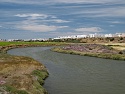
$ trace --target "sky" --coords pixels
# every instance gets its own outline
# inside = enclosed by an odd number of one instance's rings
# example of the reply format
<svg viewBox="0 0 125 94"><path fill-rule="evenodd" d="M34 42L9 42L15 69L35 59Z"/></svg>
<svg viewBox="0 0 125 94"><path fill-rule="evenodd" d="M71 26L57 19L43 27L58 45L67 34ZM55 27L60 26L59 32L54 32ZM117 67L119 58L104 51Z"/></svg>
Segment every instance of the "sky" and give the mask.
<svg viewBox="0 0 125 94"><path fill-rule="evenodd" d="M0 39L24 39L45 38L52 38L60 36L76 35L87 34L94 34L92 33L102 34L113 33L111 34L118 33L125 33L125 0L0 0Z"/></svg>

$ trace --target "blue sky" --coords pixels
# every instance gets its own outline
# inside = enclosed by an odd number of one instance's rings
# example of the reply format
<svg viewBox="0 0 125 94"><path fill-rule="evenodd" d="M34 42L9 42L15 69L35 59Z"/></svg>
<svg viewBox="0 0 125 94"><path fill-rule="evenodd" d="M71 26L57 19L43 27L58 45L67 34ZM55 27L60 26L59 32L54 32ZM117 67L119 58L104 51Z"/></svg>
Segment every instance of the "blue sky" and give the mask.
<svg viewBox="0 0 125 94"><path fill-rule="evenodd" d="M0 39L23 39L44 38L53 38L58 36L75 35L83 34L96 33L104 34L107 33L114 33L118 32L125 33L125 0L0 0Z"/></svg>

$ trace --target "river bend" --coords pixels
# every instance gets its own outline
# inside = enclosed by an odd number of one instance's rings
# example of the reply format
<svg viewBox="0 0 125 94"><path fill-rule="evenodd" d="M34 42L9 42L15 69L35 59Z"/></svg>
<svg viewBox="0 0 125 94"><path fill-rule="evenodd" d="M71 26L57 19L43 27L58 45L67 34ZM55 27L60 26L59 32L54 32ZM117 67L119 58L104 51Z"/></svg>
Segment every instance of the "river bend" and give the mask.
<svg viewBox="0 0 125 94"><path fill-rule="evenodd" d="M8 51L9 54L22 56L26 56L31 57L38 61L43 63L47 68L50 74L48 78L46 79L44 87L45 87L49 94L125 94L125 61L121 61L105 59L98 58L92 57L83 56L66 54L49 51L51 47L29 47L27 48L19 48L13 49Z"/></svg>

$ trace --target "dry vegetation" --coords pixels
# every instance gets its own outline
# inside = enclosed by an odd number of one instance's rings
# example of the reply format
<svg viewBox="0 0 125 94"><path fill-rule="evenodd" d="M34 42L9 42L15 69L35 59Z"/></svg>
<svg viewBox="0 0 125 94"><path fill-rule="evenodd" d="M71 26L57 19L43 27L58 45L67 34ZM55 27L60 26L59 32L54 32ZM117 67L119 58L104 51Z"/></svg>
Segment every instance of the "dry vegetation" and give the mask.
<svg viewBox="0 0 125 94"><path fill-rule="evenodd" d="M106 43L100 43L104 45L110 46L115 49L121 51L121 50L125 50L125 43L108 43L104 44Z"/></svg>
<svg viewBox="0 0 125 94"><path fill-rule="evenodd" d="M83 38L79 40L81 43L125 43L125 37L109 37L105 38Z"/></svg>
<svg viewBox="0 0 125 94"><path fill-rule="evenodd" d="M18 47L39 46L38 44L36 45L29 44L31 45L25 44L20 44L16 45L8 43L10 44L5 46L0 46L0 94L47 94L47 92L42 86L44 83L45 78L48 77L48 73L46 68L45 67L45 66L33 59L28 57L18 56L14 56L6 54L6 52L9 48L10 49ZM51 43L50 45L52 45Z"/></svg>
<svg viewBox="0 0 125 94"><path fill-rule="evenodd" d="M46 94L46 90L41 86L43 83L43 81L48 75L46 68L41 64L38 62L32 59L33 58L23 57L13 56L5 54L0 54L0 94L2 93L3 94ZM42 73L40 74L42 75L36 74L35 76L34 71L36 71L40 73ZM39 82L39 77L41 76L41 82Z"/></svg>
<svg viewBox="0 0 125 94"><path fill-rule="evenodd" d="M73 39L75 38L60 39L51 40L51 41L56 42L62 42L75 43L125 43L125 37L99 37L95 38L97 37L89 38L90 37L86 38L79 38Z"/></svg>
<svg viewBox="0 0 125 94"><path fill-rule="evenodd" d="M53 51L65 53L72 54L87 56L90 56L104 58L108 59L121 60L125 60L125 52L121 50L117 50L111 47L113 45L108 46L100 44L76 44L78 45L74 44L72 45L61 47L56 47L52 49Z"/></svg>
<svg viewBox="0 0 125 94"><path fill-rule="evenodd" d="M45 78L48 77L48 73L46 68L40 63L36 61L31 58L28 57L14 56L6 54L7 50L15 48L33 47L44 46L50 46L65 45L65 43L49 42L9 42L3 41L5 42L0 42L0 94L47 94L47 92L42 86L44 83Z"/></svg>

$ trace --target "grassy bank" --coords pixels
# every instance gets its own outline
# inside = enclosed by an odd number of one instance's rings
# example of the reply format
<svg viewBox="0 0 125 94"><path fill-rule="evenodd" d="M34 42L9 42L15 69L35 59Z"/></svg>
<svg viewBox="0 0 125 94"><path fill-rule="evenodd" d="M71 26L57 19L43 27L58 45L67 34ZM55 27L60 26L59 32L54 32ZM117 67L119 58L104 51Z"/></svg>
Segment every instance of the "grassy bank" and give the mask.
<svg viewBox="0 0 125 94"><path fill-rule="evenodd" d="M48 77L48 73L46 68L40 63L33 59L28 57L18 56L14 56L6 54L6 52L7 50L19 47L23 47L40 46L50 46L61 45L64 43L47 42L41 43L43 42L0 42L0 94L47 94L47 92L42 86L44 83L45 78Z"/></svg>
<svg viewBox="0 0 125 94"><path fill-rule="evenodd" d="M125 54L120 53L120 50L119 53L115 54L114 53L110 53L100 52L101 53L95 52L94 53L92 52L78 51L70 49L66 50L68 49L63 49L63 47L56 47L50 50L52 50L53 51L62 53L71 54L77 55L86 56L96 57L108 59L119 60L125 60ZM109 47L108 45L107 47ZM111 49L111 48L110 47L110 49ZM112 49L113 49L113 48L112 47ZM91 50L92 50L92 49L91 48Z"/></svg>
<svg viewBox="0 0 125 94"><path fill-rule="evenodd" d="M56 46L65 45L68 43L60 42L0 42L0 53L6 53L7 50L15 48L20 48L29 47L33 47L46 46Z"/></svg>
<svg viewBox="0 0 125 94"><path fill-rule="evenodd" d="M52 45L58 45L67 44L63 42L13 42L3 41L5 42L0 42L0 46L4 46L15 45L35 45L33 46L38 45L46 45L44 46L49 45L47 46Z"/></svg>
<svg viewBox="0 0 125 94"><path fill-rule="evenodd" d="M48 73L46 69L43 65L36 61L31 58L27 57L17 56L10 56L12 55L2 54L1 52L0 57L0 93L5 94L47 94L45 89L42 86L43 83L45 78L48 76Z"/></svg>

